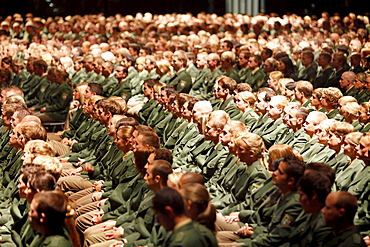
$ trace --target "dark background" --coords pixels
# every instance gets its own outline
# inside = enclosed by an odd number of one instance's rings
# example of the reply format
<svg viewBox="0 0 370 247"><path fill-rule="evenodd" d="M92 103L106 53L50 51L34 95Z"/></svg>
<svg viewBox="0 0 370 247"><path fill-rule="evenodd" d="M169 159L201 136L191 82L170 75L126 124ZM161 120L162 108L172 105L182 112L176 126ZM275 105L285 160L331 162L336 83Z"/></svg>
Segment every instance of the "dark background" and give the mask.
<svg viewBox="0 0 370 247"><path fill-rule="evenodd" d="M195 14L202 12L208 12L209 8L208 4L208 0L0 0L0 16L5 16L19 13L23 15L30 12L36 16L45 17L58 15L62 16L79 14L81 15L102 13L106 16L113 15L117 13L133 15L138 12L150 12L154 14L177 13L184 13L189 12ZM366 11L370 11L370 0L273 0L266 0L266 13L274 12L280 15L287 13L295 13L299 15L320 15L322 11L328 11L331 15L337 12L343 16L351 12L358 14L366 14ZM214 10L219 16L225 13L225 0L214 0Z"/></svg>

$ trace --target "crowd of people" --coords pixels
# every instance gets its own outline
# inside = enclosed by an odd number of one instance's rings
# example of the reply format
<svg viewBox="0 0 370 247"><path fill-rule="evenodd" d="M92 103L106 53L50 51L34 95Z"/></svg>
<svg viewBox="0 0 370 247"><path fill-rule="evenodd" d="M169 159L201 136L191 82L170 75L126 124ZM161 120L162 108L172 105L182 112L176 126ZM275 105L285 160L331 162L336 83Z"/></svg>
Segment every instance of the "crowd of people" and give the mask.
<svg viewBox="0 0 370 247"><path fill-rule="evenodd" d="M0 74L2 114L0 164L0 245L9 246L256 246L370 246L370 175L370 27L368 17L351 14L343 18L323 12L321 17L288 15L282 16L227 14L223 16L183 14L120 16L107 17L100 15L58 17L43 19L28 14L24 17L18 14L4 18L0 25ZM44 125L64 123L64 130L57 133L48 133Z"/></svg>

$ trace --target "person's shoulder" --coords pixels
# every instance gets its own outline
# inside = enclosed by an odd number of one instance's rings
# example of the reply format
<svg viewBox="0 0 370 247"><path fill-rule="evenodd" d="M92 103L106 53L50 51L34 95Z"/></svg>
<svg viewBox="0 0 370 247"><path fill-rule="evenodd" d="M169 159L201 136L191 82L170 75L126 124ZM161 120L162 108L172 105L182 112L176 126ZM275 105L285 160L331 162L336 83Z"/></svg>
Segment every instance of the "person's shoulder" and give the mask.
<svg viewBox="0 0 370 247"><path fill-rule="evenodd" d="M40 244L40 246L47 247L61 247L59 246L68 247L72 247L72 243L71 242L66 236L62 235L54 235L46 237L44 241Z"/></svg>

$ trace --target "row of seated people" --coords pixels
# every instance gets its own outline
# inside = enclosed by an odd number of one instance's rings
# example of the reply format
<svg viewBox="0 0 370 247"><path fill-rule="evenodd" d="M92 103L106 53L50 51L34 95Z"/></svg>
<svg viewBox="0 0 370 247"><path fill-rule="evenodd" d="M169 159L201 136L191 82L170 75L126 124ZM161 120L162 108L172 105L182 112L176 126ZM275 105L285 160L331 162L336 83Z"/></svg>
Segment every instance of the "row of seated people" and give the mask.
<svg viewBox="0 0 370 247"><path fill-rule="evenodd" d="M122 108L114 98L107 99L97 96L88 96L88 92L95 94L94 84L89 84L85 90L86 102L72 117L71 125L76 127L62 134L70 142L71 152L60 159L63 163L62 176L57 183L75 204L77 229L83 242L87 245L108 246L117 240L105 241L120 238L118 242L126 245L151 243L158 245L165 233L154 220L154 212L150 210L150 191L157 192L160 187L152 175L152 159L169 159L173 165L168 168L180 168L184 171L195 171L203 175L214 205L219 213L216 222L219 244L225 242L222 225L226 221L231 223L241 218L232 212L250 209L256 211L261 207L269 212L256 212L253 216L264 220L248 218L248 224L256 220L256 225L245 229L254 234L244 236L245 244L270 246L279 241L287 241L281 231L291 226L302 210L298 202L297 183L304 170L304 164L298 160L280 160L273 164L273 154L269 154L269 159L265 163L265 146L278 153L286 147L291 152L276 157L295 156L293 150L300 152L305 163L326 162L337 176L335 181L327 183L356 195L360 206L355 222L365 235L368 228L366 221L366 195L367 134L346 137L356 129L349 123L334 121L321 121L329 117L322 113L315 111L310 112L296 103L290 103L285 96L275 96L272 90L261 90L259 97L264 99L266 115L260 115L255 123L247 126L230 118L240 117L241 113L237 114L236 106L229 102L226 111L216 109L217 103L222 104L223 100L216 102L213 109L210 101L199 101L186 94L176 94L174 87L159 85L156 80L147 80L144 85L144 92L150 99L139 112L140 122L153 128L138 124L133 118L127 118L122 115ZM14 180L18 178L21 163L19 156L26 140L39 138L27 137L27 128L22 131L22 124L17 127L15 117L20 118L16 108L11 116L12 134L9 141L17 151L3 158L6 165L3 169L4 201L13 201L16 188ZM232 79L221 75L215 86L215 96L229 94L230 89L235 89L236 82ZM321 100L323 106L338 103L338 88L323 89ZM284 174L286 164L300 167L290 185L278 182L279 175ZM302 132L303 122L310 126L313 130L312 137ZM284 199L292 201L294 214L287 213L289 203L280 202ZM341 148L346 138L352 148L342 153ZM267 205L253 205L258 198L264 203L267 197L271 202ZM37 121L33 115L22 119ZM360 236L356 232L350 240L356 240ZM265 227L261 233L257 231L257 226ZM272 238L275 230L281 238ZM327 115L334 110L327 107ZM147 148L145 157L141 148ZM172 150L157 149L161 146ZM291 146L277 146L283 143ZM266 168L273 174L273 180ZM15 162L9 166L8 160ZM143 175L146 183L141 183ZM231 215L223 219L221 215ZM74 133L72 138L65 136ZM344 181L338 180L341 174ZM144 162L137 162L144 157ZM310 113L313 120L309 122ZM9 104L5 101L4 107Z"/></svg>

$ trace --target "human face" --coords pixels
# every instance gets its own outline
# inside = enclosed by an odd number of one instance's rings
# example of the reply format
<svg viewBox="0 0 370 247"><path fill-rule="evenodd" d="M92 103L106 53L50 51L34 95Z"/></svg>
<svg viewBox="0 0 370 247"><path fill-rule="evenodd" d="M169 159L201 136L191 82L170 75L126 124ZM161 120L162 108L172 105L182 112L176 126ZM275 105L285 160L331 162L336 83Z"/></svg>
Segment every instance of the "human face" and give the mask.
<svg viewBox="0 0 370 247"><path fill-rule="evenodd" d="M149 190L154 190L156 189L158 185L157 184L157 179L153 174L153 165L149 164L147 168L147 171L144 177L144 179Z"/></svg>
<svg viewBox="0 0 370 247"><path fill-rule="evenodd" d="M231 67L232 65L230 61L226 59L221 58L220 62L221 64L222 69L226 69L225 70Z"/></svg>
<svg viewBox="0 0 370 247"><path fill-rule="evenodd" d="M313 115L311 115L309 114L306 119L303 125L303 127L306 133L307 134L312 137L315 134L317 126L315 124Z"/></svg>
<svg viewBox="0 0 370 247"><path fill-rule="evenodd" d="M13 117L4 115L4 111L2 116L1 116L3 123L3 125L9 129L10 129L11 125L11 118Z"/></svg>
<svg viewBox="0 0 370 247"><path fill-rule="evenodd" d="M254 160L254 158L255 158L253 153L243 142L239 141L240 142L235 143L236 155L239 157L240 161L245 162L245 163L250 165Z"/></svg>
<svg viewBox="0 0 370 247"><path fill-rule="evenodd" d="M238 109L244 112L245 110L249 108L249 103L244 101L239 95L235 95L234 100Z"/></svg>
<svg viewBox="0 0 370 247"><path fill-rule="evenodd" d="M124 73L124 70L122 66L118 66L115 71L115 78L120 81L126 77L126 73Z"/></svg>
<svg viewBox="0 0 370 247"><path fill-rule="evenodd" d="M364 89L365 85L362 81L356 78L353 83L354 88L358 90L360 90Z"/></svg>
<svg viewBox="0 0 370 247"><path fill-rule="evenodd" d="M19 140L21 137L21 132L20 134L17 127L13 129L10 135L9 144L11 146L17 148L21 148L21 144L20 146Z"/></svg>
<svg viewBox="0 0 370 247"><path fill-rule="evenodd" d="M303 66L307 67L308 66L312 63L312 61L308 56L304 54L305 55L302 55L301 61Z"/></svg>
<svg viewBox="0 0 370 247"><path fill-rule="evenodd" d="M324 67L327 63L327 62L324 58L323 56L319 56L317 60L318 65L322 67Z"/></svg>
<svg viewBox="0 0 370 247"><path fill-rule="evenodd" d="M266 111L268 106L268 101L267 103L264 99L266 95L266 94L267 93L263 92L259 94L258 93L257 100L255 107L256 107L256 111L261 113L264 114L265 114Z"/></svg>
<svg viewBox="0 0 370 247"><path fill-rule="evenodd" d="M315 94L313 94L311 98L311 105L315 107L316 107L316 108L321 106L320 98L317 98L319 97Z"/></svg>
<svg viewBox="0 0 370 247"><path fill-rule="evenodd" d="M256 67L260 67L259 66L254 57L250 57L249 60L249 66L252 70L258 68Z"/></svg>
<svg viewBox="0 0 370 247"><path fill-rule="evenodd" d="M361 123L365 123L365 124L369 122L369 119L370 115L363 106L362 108L361 106L360 111L359 120Z"/></svg>
<svg viewBox="0 0 370 247"><path fill-rule="evenodd" d="M31 203L33 200L34 195L38 192L34 190L33 190L30 185L28 182L24 191L25 195L26 193L26 198L28 203Z"/></svg>
<svg viewBox="0 0 370 247"><path fill-rule="evenodd" d="M113 136L114 136L116 132L115 123L114 123L112 118L111 118L107 127L108 131L108 135Z"/></svg>
<svg viewBox="0 0 370 247"><path fill-rule="evenodd" d="M332 193L328 195L325 202L325 206L323 207L322 212L324 215L325 221L327 225L331 227L335 227L340 219L340 218L342 214L340 211L340 209L336 207L336 195Z"/></svg>
<svg viewBox="0 0 370 247"><path fill-rule="evenodd" d="M281 61L278 61L278 63L277 67L279 71L284 71L286 68L285 64Z"/></svg>
<svg viewBox="0 0 370 247"><path fill-rule="evenodd" d="M192 117L192 110L191 112L188 108L188 102L185 102L185 103L182 108L181 111L181 115L182 113L183 118L190 120Z"/></svg>
<svg viewBox="0 0 370 247"><path fill-rule="evenodd" d="M319 128L316 131L316 135L318 139L318 142L321 144L328 146L329 134L326 130Z"/></svg>
<svg viewBox="0 0 370 247"><path fill-rule="evenodd" d="M151 95L152 93L152 89L150 89L146 83L144 83L143 90L144 95L147 96Z"/></svg>
<svg viewBox="0 0 370 247"><path fill-rule="evenodd" d="M208 122L206 125L205 131L206 139L211 140L219 137L219 133L218 129L215 128L213 122L211 121L213 120L209 121Z"/></svg>
<svg viewBox="0 0 370 247"><path fill-rule="evenodd" d="M198 54L197 57L196 64L198 68L203 68L207 66L207 56L206 56L202 54Z"/></svg>
<svg viewBox="0 0 370 247"><path fill-rule="evenodd" d="M25 175L21 174L19 178L17 187L19 190L19 194L20 198L26 198L27 195L25 194L25 190L27 187L27 186L23 181L23 176Z"/></svg>
<svg viewBox="0 0 370 247"><path fill-rule="evenodd" d="M7 97L6 92L5 90L1 90L0 101L2 104L3 104L6 98Z"/></svg>
<svg viewBox="0 0 370 247"><path fill-rule="evenodd" d="M351 82L347 79L345 77L343 73L341 76L341 77L340 81L339 79L340 87L346 89L351 86Z"/></svg>
<svg viewBox="0 0 370 247"><path fill-rule="evenodd" d="M356 145L352 143L345 139L344 142L343 148L344 152L344 154L352 158L355 158L356 156Z"/></svg>
<svg viewBox="0 0 370 247"><path fill-rule="evenodd" d="M162 225L165 230L168 231L172 231L174 227L174 223L173 222L169 217L168 215L161 212L157 210L154 210L156 217L157 222L161 225Z"/></svg>
<svg viewBox="0 0 370 247"><path fill-rule="evenodd" d="M268 105L267 108L268 116L271 118L275 119L275 120L279 118L280 117L282 113L282 109L279 109L277 105L277 102L276 102L272 100L271 100Z"/></svg>
<svg viewBox="0 0 370 247"><path fill-rule="evenodd" d="M182 61L180 61L177 57L173 57L172 64L173 67L175 71L179 71L184 66Z"/></svg>
<svg viewBox="0 0 370 247"><path fill-rule="evenodd" d="M271 63L267 61L266 61L263 67L264 72L267 73L272 72L273 71L273 67Z"/></svg>
<svg viewBox="0 0 370 247"><path fill-rule="evenodd" d="M278 89L278 82L271 77L269 77L267 81L270 88L271 88L275 91L279 90Z"/></svg>
<svg viewBox="0 0 370 247"><path fill-rule="evenodd" d="M314 204L315 202L304 192L303 192L299 187L298 192L300 196L299 201L305 213L313 213Z"/></svg>
<svg viewBox="0 0 370 247"><path fill-rule="evenodd" d="M128 144L128 140L118 135L116 135L116 137L114 141L115 144L118 150L125 150L125 149Z"/></svg>
<svg viewBox="0 0 370 247"><path fill-rule="evenodd" d="M369 165L370 163L369 151L370 143L370 138L368 137L364 137L363 135L360 140L359 145L356 146L357 157L365 162L366 165Z"/></svg>
<svg viewBox="0 0 370 247"><path fill-rule="evenodd" d="M37 211L38 203L37 201L33 200L30 206L29 217L31 227L36 230L42 230L42 224L40 220L41 217Z"/></svg>
<svg viewBox="0 0 370 247"><path fill-rule="evenodd" d="M226 125L222 131L220 135L220 138L222 145L227 146L228 146L228 144L231 140L233 136L232 135L230 131L230 126L228 125Z"/></svg>
<svg viewBox="0 0 370 247"><path fill-rule="evenodd" d="M301 122L302 120L297 118L297 110L295 109L291 109L287 111L286 111L283 118L284 123L290 128L292 129L297 127Z"/></svg>
<svg viewBox="0 0 370 247"><path fill-rule="evenodd" d="M241 53L239 56L238 61L238 65L243 68L244 68L249 64L249 60L248 57L246 57L244 53Z"/></svg>
<svg viewBox="0 0 370 247"><path fill-rule="evenodd" d="M288 183L288 178L286 173L286 169L287 165L285 162L280 162L278 169L273 172L272 177L273 184L274 184L281 189L284 188L286 188Z"/></svg>
<svg viewBox="0 0 370 247"><path fill-rule="evenodd" d="M24 152L21 158L23 162L23 165L28 165L32 164L32 163L34 156L35 155L33 155L29 152L28 151L24 151Z"/></svg>
<svg viewBox="0 0 370 247"><path fill-rule="evenodd" d="M296 87L294 90L294 94L297 101L301 102L303 99L303 93L299 92Z"/></svg>
<svg viewBox="0 0 370 247"><path fill-rule="evenodd" d="M330 131L329 130L328 141L328 145L331 149L335 149L340 148L340 147L342 143L342 138L334 133Z"/></svg>
<svg viewBox="0 0 370 247"><path fill-rule="evenodd" d="M103 125L108 125L108 124L110 120L111 114L108 113L103 110L104 109L100 107L97 111L97 115L100 123Z"/></svg>
<svg viewBox="0 0 370 247"><path fill-rule="evenodd" d="M214 94L217 99L219 99L223 98L228 94L227 89L225 89L218 83L216 83L214 87Z"/></svg>
<svg viewBox="0 0 370 247"><path fill-rule="evenodd" d="M92 95L91 88L88 86L85 91L84 94L85 99L87 99L91 97Z"/></svg>
<svg viewBox="0 0 370 247"><path fill-rule="evenodd" d="M80 98L80 94L78 90L76 88L73 92L73 99L75 100L79 100Z"/></svg>

